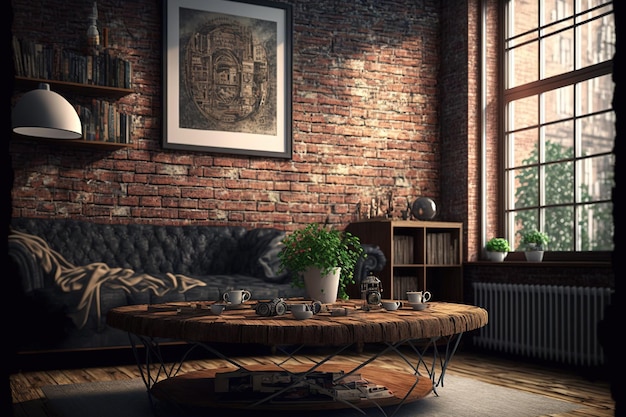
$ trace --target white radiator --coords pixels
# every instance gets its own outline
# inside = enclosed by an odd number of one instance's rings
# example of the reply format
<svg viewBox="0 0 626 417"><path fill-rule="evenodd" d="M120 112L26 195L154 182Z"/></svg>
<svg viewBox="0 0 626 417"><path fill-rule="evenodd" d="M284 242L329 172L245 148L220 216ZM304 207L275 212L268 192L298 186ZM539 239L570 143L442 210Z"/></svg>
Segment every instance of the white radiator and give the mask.
<svg viewBox="0 0 626 417"><path fill-rule="evenodd" d="M477 331L473 339L475 346L502 352L575 365L589 366L604 365L604 356L597 337L597 324L603 317L605 308L611 301L612 288L560 286L483 283L473 283L474 297L475 304L486 309L489 316L488 324Z"/></svg>

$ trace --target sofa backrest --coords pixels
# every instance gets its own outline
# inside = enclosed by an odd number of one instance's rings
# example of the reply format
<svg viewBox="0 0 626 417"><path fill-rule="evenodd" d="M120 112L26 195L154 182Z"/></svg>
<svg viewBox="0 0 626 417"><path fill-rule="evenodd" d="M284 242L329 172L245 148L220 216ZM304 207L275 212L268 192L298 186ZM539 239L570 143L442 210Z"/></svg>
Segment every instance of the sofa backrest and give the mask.
<svg viewBox="0 0 626 417"><path fill-rule="evenodd" d="M141 273L158 274L171 272L190 275L225 274L244 271L233 271L233 267L242 268L244 264L232 261L241 256L240 249L241 239L248 233L244 227L232 226L170 226L143 224L114 225L63 219L13 218L12 225L14 229L41 237L53 249L74 265L85 265L96 262L103 262L112 267L129 268Z"/></svg>

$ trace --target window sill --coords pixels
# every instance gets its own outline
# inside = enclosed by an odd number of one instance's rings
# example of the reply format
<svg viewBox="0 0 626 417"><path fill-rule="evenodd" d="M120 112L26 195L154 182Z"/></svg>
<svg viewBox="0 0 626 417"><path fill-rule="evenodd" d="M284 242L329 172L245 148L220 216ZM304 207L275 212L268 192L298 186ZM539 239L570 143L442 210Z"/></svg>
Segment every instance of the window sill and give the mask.
<svg viewBox="0 0 626 417"><path fill-rule="evenodd" d="M564 260L556 260L550 261L545 259L541 262L529 262L524 259L514 260L505 259L503 262L496 262L484 260L465 262L464 265L500 267L514 267L518 268L522 267L561 268L566 267L599 268L611 268L613 264L609 261L583 260L574 261Z"/></svg>
<svg viewBox="0 0 626 417"><path fill-rule="evenodd" d="M547 263L551 265L573 265L582 264L599 265L606 264L611 265L613 252L608 251L598 252L556 252L546 251L544 254L542 263ZM527 262L523 251L515 251L513 252L509 252L503 263L508 264L537 264L537 262ZM471 261L474 262L495 263L494 262L486 260Z"/></svg>

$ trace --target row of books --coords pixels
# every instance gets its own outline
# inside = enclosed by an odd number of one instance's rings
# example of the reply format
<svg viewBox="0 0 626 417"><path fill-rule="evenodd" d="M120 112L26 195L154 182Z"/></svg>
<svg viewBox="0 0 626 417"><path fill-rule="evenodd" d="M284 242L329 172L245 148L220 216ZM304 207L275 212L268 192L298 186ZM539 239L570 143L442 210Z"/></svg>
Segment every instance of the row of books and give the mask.
<svg viewBox="0 0 626 417"><path fill-rule="evenodd" d="M131 138L132 122L132 115L120 112L115 104L107 101L93 99L90 105L74 105L83 125L83 136L86 141L91 141L117 143L127 144L132 142Z"/></svg>
<svg viewBox="0 0 626 417"><path fill-rule="evenodd" d="M131 89L132 85L132 67L131 62L118 56L117 57L114 50L106 49L97 54L84 54L75 50L63 48L58 45L46 45L26 39L19 39L14 36L13 41L15 72L17 76L79 83L84 84Z"/></svg>
<svg viewBox="0 0 626 417"><path fill-rule="evenodd" d="M426 240L427 249L426 254L426 263L434 265L442 265L459 264L459 253L458 239L454 238L451 233L445 232L439 232L437 233L426 233Z"/></svg>
<svg viewBox="0 0 626 417"><path fill-rule="evenodd" d="M395 264L414 264L414 240L413 236L407 235L394 235L394 256Z"/></svg>
<svg viewBox="0 0 626 417"><path fill-rule="evenodd" d="M434 265L446 265L459 263L458 246L458 239L454 238L451 233L445 232L440 232L436 233L426 233L426 263ZM415 246L414 237L410 235L394 235L394 264L398 265L415 263Z"/></svg>
<svg viewBox="0 0 626 417"><path fill-rule="evenodd" d="M397 276L396 277L394 273L393 286L393 299L407 300L407 291L419 291L418 284L418 278L415 276ZM385 298L384 292L383 297Z"/></svg>

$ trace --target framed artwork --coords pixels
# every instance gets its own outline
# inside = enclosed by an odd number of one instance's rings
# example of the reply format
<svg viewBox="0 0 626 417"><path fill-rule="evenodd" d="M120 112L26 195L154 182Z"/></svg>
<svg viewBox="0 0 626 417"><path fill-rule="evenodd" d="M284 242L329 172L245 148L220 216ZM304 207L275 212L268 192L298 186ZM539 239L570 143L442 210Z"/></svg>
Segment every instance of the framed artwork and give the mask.
<svg viewBox="0 0 626 417"><path fill-rule="evenodd" d="M162 148L288 158L292 158L292 123L291 119L292 73L292 5L261 0L228 1L220 0L164 0L163 133Z"/></svg>

